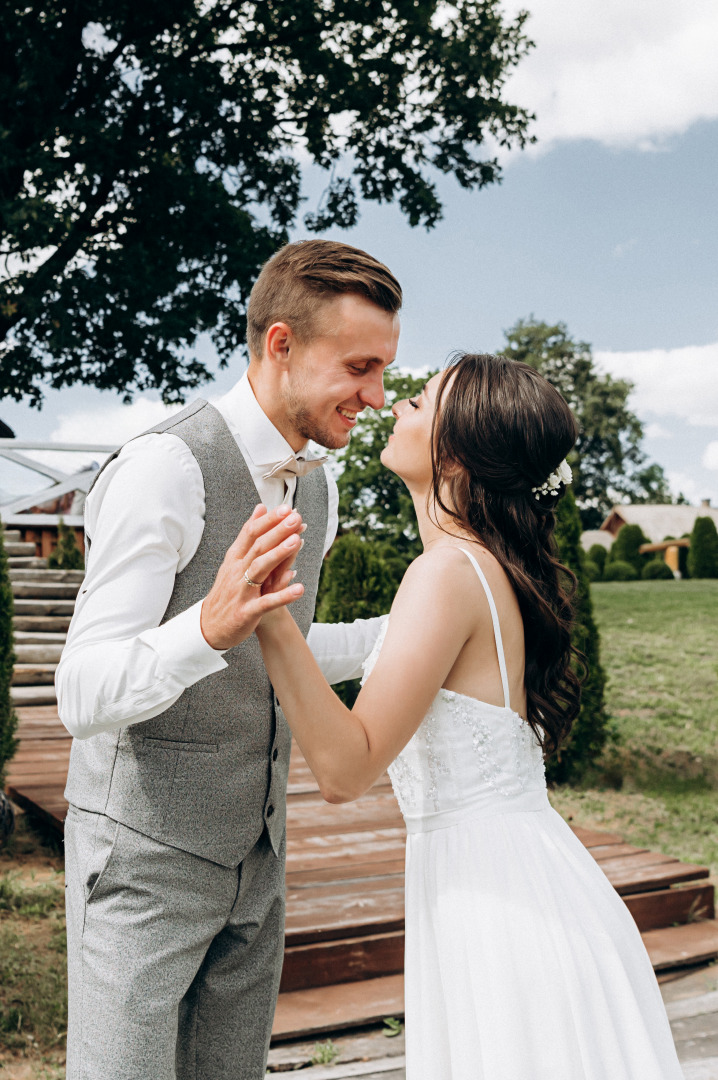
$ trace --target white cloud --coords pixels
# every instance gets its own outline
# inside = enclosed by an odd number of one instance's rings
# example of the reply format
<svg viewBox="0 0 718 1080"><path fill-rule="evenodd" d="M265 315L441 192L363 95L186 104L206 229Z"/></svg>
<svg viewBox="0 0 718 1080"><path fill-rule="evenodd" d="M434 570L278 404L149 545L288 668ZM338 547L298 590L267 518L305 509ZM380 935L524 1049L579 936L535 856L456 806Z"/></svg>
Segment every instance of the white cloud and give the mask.
<svg viewBox="0 0 718 1080"><path fill-rule="evenodd" d="M649 413L659 417L676 417L693 426L707 426L718 427L718 342L703 346L691 346L665 350L659 349L631 352L598 352L594 354L597 365L601 370L617 378L624 378L634 383L635 388L631 398L631 405L641 417Z"/></svg>
<svg viewBox="0 0 718 1080"><path fill-rule="evenodd" d="M118 446L181 409L180 405L165 405L159 401L141 397L128 405L114 404L89 410L82 410L60 415L58 423L49 436L51 442L70 442L93 443Z"/></svg>
<svg viewBox="0 0 718 1080"><path fill-rule="evenodd" d="M718 118L718 5L712 0L580 0L533 0L527 32L537 47L520 63L509 82L510 98L537 113L534 132L539 138L538 150L545 150L559 140L590 139L609 146L655 149L668 137L682 133L697 121ZM509 14L524 6L523 0L507 0L505 7Z"/></svg>
<svg viewBox="0 0 718 1080"><path fill-rule="evenodd" d="M654 422L646 425L644 431L646 437L653 439L662 439L673 438L673 432L660 424Z"/></svg>
<svg viewBox="0 0 718 1080"><path fill-rule="evenodd" d="M718 441L713 441L706 446L702 460L703 467L710 470L718 470Z"/></svg>

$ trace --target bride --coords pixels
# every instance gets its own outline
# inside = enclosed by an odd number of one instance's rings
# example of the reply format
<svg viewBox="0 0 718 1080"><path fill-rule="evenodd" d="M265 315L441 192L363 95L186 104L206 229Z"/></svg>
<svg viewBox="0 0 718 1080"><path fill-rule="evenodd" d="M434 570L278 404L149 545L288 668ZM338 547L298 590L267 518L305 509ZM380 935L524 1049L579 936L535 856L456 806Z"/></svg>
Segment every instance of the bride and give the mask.
<svg viewBox="0 0 718 1080"><path fill-rule="evenodd" d="M577 437L576 421L559 393L531 367L496 355L463 355L427 383L419 397L394 404L395 428L382 455L382 463L401 477L413 497L424 551L408 569L365 669L364 685L352 710L345 707L327 684L286 607L268 613L257 628L265 663L284 713L327 802L356 800L388 769L407 826L405 991L408 1080L679 1080L682 1076L654 972L633 919L599 867L547 800L543 761L568 734L578 711L580 690L570 638L572 612L565 586L572 577L556 558L553 510L571 477L564 459ZM264 558L247 572L266 594L280 591L290 579L286 566L267 577Z"/></svg>

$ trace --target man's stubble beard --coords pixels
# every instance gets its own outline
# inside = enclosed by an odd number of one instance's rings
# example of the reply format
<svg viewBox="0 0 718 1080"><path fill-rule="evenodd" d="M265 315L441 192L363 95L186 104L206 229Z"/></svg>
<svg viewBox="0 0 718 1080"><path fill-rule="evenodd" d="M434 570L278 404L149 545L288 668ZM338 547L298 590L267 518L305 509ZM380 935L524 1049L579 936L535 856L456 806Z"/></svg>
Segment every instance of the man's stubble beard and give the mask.
<svg viewBox="0 0 718 1080"><path fill-rule="evenodd" d="M310 440L327 449L333 450L340 449L347 445L351 432L347 432L345 437L340 436L333 432L316 418L301 397L290 390L285 398L286 415L295 431L305 440Z"/></svg>

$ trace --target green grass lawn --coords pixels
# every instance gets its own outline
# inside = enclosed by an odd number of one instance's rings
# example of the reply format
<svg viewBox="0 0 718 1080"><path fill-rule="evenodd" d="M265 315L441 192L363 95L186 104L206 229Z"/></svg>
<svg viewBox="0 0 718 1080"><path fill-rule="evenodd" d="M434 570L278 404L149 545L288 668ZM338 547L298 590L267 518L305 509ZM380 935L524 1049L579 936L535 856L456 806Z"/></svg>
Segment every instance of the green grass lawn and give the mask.
<svg viewBox="0 0 718 1080"><path fill-rule="evenodd" d="M576 823L622 831L628 840L711 866L713 878L718 879L718 580L595 583L592 587L594 610L601 634L602 661L608 677L607 704L620 736L619 748L606 756L606 776L623 777L620 791L610 784L593 783L582 789L557 788L550 797L558 810Z"/></svg>

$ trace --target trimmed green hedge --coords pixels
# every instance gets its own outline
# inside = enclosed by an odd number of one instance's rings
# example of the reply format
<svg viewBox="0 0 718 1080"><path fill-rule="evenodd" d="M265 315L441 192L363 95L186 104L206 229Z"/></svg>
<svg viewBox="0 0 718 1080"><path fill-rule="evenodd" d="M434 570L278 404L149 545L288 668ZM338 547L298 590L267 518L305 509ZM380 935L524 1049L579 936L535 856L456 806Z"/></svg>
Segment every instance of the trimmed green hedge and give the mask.
<svg viewBox="0 0 718 1080"><path fill-rule="evenodd" d="M703 516L696 518L691 535L691 543L688 553L687 567L691 578L718 578L718 534L715 523L711 517Z"/></svg>
<svg viewBox="0 0 718 1080"><path fill-rule="evenodd" d="M663 558L655 558L648 562L643 568L641 572L641 578L645 580L674 580L674 576L672 571Z"/></svg>
<svg viewBox="0 0 718 1080"><path fill-rule="evenodd" d="M608 551L602 544L593 544L590 548L587 554L588 559L598 567L600 577L603 573L608 555Z"/></svg>
<svg viewBox="0 0 718 1080"><path fill-rule="evenodd" d="M632 565L639 576L645 563L650 560L651 556L639 553L639 547L643 544L651 542L638 525L625 524L620 529L612 546L608 562L610 564L616 562L626 562ZM605 580L617 580L607 578Z"/></svg>
<svg viewBox="0 0 718 1080"><path fill-rule="evenodd" d="M629 562L622 560L616 560L607 563L603 577L603 581L627 581L638 580L639 574L636 568Z"/></svg>

